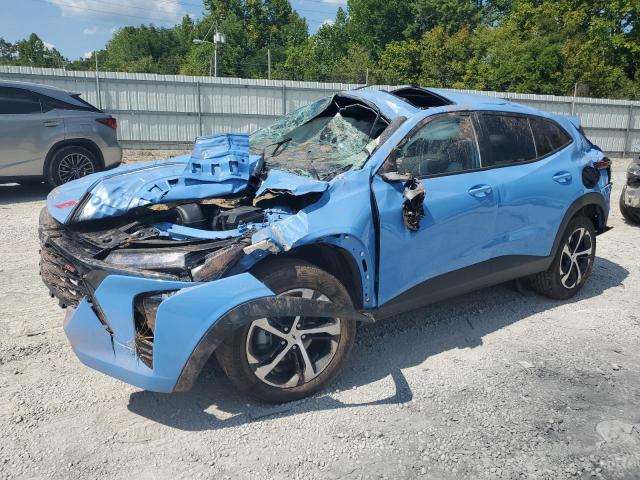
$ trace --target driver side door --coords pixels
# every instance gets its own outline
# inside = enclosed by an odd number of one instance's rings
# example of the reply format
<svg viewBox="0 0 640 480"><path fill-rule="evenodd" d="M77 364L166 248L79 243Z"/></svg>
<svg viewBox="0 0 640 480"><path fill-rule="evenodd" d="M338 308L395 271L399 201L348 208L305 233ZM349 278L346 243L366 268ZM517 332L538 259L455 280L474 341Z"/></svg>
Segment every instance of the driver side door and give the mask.
<svg viewBox="0 0 640 480"><path fill-rule="evenodd" d="M426 119L415 127L399 144L375 176L372 185L379 220L379 262L378 307L390 303L400 311L416 307L429 296L431 301L436 289L455 288L457 281L447 274L458 271L464 276L464 269L492 258L499 193L493 172L482 170L472 112L438 114ZM380 172L396 172L401 175L412 175L424 188L426 194L423 201L424 215L415 232L405 226L403 210L405 182L385 180Z"/></svg>

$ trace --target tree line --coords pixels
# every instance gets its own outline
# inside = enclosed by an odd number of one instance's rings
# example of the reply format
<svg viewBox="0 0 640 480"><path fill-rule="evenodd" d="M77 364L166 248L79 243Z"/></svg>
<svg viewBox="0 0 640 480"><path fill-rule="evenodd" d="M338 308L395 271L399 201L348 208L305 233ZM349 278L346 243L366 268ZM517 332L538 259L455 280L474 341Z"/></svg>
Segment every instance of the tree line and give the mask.
<svg viewBox="0 0 640 480"><path fill-rule="evenodd" d="M348 0L346 8L339 8L333 22L325 22L313 35L309 34L307 21L292 8L288 0L203 0L203 17L196 22L186 15L179 24L171 28L146 25L124 27L115 32L103 50L96 52L101 70L194 75L209 75L213 46L209 43L194 43L194 39L213 41L214 31L226 35L227 42L218 46L218 75L223 76L301 80L391 84L418 84L427 86L549 94L640 99L640 1L629 0ZM48 49L35 33L28 38L13 44L0 38L0 63L86 70L94 69L95 57L70 61L54 49Z"/></svg>

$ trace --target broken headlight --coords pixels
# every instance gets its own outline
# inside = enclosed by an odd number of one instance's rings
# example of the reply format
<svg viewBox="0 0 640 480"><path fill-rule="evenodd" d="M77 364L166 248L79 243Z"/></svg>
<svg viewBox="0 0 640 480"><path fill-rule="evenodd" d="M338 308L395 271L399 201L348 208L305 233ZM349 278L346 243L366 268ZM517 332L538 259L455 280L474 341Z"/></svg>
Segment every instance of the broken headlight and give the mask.
<svg viewBox="0 0 640 480"><path fill-rule="evenodd" d="M228 269L234 265L244 256L243 245L239 244L234 244L215 251L207 255L203 264L191 270L191 275L194 281L203 282L215 280L221 277Z"/></svg>
<svg viewBox="0 0 640 480"><path fill-rule="evenodd" d="M116 250L112 252L106 257L105 261L113 265L124 267L139 268L150 270L164 270L183 271L187 266L187 256L185 251L153 251L130 249L132 250Z"/></svg>

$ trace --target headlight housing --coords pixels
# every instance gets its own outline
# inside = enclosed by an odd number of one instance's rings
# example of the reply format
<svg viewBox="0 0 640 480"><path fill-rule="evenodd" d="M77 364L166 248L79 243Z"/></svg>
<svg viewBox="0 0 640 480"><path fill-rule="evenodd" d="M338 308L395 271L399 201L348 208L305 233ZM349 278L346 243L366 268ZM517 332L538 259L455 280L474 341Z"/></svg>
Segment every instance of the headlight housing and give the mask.
<svg viewBox="0 0 640 480"><path fill-rule="evenodd" d="M187 267L187 255L185 251L171 250L164 250L156 249L152 250L142 249L125 249L121 250L113 250L105 259L106 262L116 266L152 270L177 271L184 271Z"/></svg>
<svg viewBox="0 0 640 480"><path fill-rule="evenodd" d="M640 178L640 164L638 163L633 163L628 167L627 171L627 175L628 179L632 179L633 178L637 179Z"/></svg>

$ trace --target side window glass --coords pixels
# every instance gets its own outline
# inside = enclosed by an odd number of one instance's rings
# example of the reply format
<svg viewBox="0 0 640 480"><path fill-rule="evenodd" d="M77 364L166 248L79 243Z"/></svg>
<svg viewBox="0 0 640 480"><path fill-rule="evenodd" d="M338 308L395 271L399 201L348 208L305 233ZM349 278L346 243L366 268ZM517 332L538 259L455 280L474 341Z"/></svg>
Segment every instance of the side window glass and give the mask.
<svg viewBox="0 0 640 480"><path fill-rule="evenodd" d="M47 112L51 110L57 109L66 110L79 110L81 109L67 103L44 95L40 97L43 112Z"/></svg>
<svg viewBox="0 0 640 480"><path fill-rule="evenodd" d="M483 167L508 165L536 159L536 150L528 119L524 117L484 113L479 115L480 125L480 134L479 143Z"/></svg>
<svg viewBox="0 0 640 480"><path fill-rule="evenodd" d="M570 143L571 139L559 126L552 122L541 118L530 118L530 121L537 149L538 156L543 156L561 148Z"/></svg>
<svg viewBox="0 0 640 480"><path fill-rule="evenodd" d="M446 115L432 120L419 130L413 133L395 156L396 167L394 170L401 174L410 174L416 177L420 177L465 171L480 167L479 155L477 149L474 129L470 116L453 115Z"/></svg>
<svg viewBox="0 0 640 480"><path fill-rule="evenodd" d="M0 114L24 114L41 113L41 108L39 99L34 95L27 91L22 89L6 87L0 87Z"/></svg>

